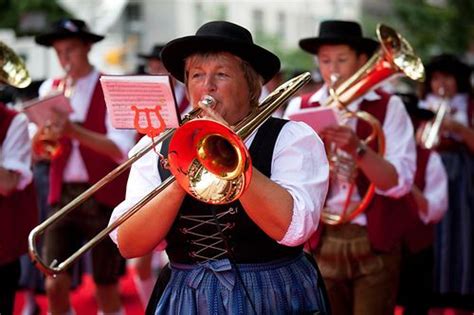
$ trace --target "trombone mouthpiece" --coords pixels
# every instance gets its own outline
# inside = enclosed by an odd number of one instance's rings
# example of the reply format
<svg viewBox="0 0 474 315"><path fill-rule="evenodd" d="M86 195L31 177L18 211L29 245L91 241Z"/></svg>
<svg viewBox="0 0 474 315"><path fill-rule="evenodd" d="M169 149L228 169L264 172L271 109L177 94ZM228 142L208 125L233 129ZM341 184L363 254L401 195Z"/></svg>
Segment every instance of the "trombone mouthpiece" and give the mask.
<svg viewBox="0 0 474 315"><path fill-rule="evenodd" d="M216 104L216 100L211 96L210 95L206 95L198 102L207 107L212 107Z"/></svg>

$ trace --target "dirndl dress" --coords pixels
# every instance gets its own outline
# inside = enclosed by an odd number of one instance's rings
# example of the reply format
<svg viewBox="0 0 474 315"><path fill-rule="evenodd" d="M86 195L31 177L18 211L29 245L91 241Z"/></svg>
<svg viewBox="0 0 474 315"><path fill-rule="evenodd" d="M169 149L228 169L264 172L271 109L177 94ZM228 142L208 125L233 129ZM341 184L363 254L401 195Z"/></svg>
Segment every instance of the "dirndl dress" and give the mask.
<svg viewBox="0 0 474 315"><path fill-rule="evenodd" d="M315 268L302 253L295 257L265 263L253 264L233 264L227 259L208 261L193 265L170 263L172 271L171 278L158 304L155 314L327 314L328 306L321 291L318 276Z"/></svg>
<svg viewBox="0 0 474 315"><path fill-rule="evenodd" d="M474 156L464 148L456 151L441 152L441 156L448 175L449 195L449 207L443 219L437 224L434 243L435 264L434 269L434 293L439 294L451 293L465 295L474 295Z"/></svg>

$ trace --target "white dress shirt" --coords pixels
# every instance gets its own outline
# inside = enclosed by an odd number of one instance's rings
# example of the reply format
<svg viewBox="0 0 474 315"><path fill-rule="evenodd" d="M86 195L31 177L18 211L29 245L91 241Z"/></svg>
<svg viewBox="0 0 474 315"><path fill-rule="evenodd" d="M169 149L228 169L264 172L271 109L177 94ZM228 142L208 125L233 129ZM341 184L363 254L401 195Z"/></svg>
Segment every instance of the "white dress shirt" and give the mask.
<svg viewBox="0 0 474 315"><path fill-rule="evenodd" d="M412 123L400 98L396 96L391 96L389 100L384 122L382 127L385 137L385 151L384 158L394 166L398 175L398 185L385 191L376 188L376 194L395 198L398 198L408 193L411 189L414 179L414 175L416 167L416 148ZM330 212L338 214L342 214L344 206L349 190L350 185L346 183L338 182L332 179L326 205ZM357 111L360 105L363 100L374 101L380 99L379 95L372 91L366 94L361 98L351 103L347 108L352 111ZM328 88L324 86L309 98L310 103L317 102L321 103L329 97ZM301 101L301 96L291 100L285 112L284 117L300 111ZM359 203L361 199L357 187L354 187L350 200L351 206ZM362 213L353 219L352 223L363 225L367 224L366 214ZM356 130L356 121L352 119L345 123Z"/></svg>
<svg viewBox="0 0 474 315"><path fill-rule="evenodd" d="M325 152L323 143L313 130L303 123L289 122L282 128L275 145L271 168L271 179L284 188L292 195L294 203L292 220L286 234L279 243L288 246L295 246L305 242L317 228L320 217L320 211L324 204L328 188L329 167ZM129 176L125 201L116 207L112 215L110 222L114 221L162 182L157 168L158 157L155 151L151 151L142 158L133 164ZM131 150L130 156L151 142L150 137L143 137L137 145ZM249 148L255 136L255 131L245 143ZM117 243L117 232L115 231L110 234L113 241Z"/></svg>
<svg viewBox="0 0 474 315"><path fill-rule="evenodd" d="M95 68L87 75L77 80L74 86L70 101L73 111L69 117L72 122L82 123L86 120L94 90L100 74ZM72 150L63 175L64 182L88 182L88 174L83 160L79 150L79 141L72 139ZM110 117L106 111L106 136L116 144L122 152L124 159L115 162L119 163L123 161L134 144L136 134L134 130L119 130L112 127ZM41 86L39 90L40 97L47 95L52 89L53 79L47 79Z"/></svg>
<svg viewBox="0 0 474 315"><path fill-rule="evenodd" d="M439 222L446 212L448 208L448 178L440 156L436 151L432 151L428 160L425 176L425 186L423 192L424 197L428 200L428 211L425 213L419 213L420 220L426 224Z"/></svg>
<svg viewBox="0 0 474 315"><path fill-rule="evenodd" d="M7 131L4 141L0 148L0 165L6 169L20 173L20 179L16 188L19 190L23 190L32 180L31 161L31 145L28 128L29 121L25 114L19 112L13 119Z"/></svg>

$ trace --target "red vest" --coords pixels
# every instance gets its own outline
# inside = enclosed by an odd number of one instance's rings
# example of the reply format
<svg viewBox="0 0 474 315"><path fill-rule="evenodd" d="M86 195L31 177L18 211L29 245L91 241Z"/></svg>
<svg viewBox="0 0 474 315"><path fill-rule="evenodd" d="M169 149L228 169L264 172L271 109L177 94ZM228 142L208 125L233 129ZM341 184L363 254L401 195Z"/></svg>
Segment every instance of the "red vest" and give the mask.
<svg viewBox="0 0 474 315"><path fill-rule="evenodd" d="M416 214L412 207L412 204L407 197L396 199L376 194L365 211L367 218L367 225L368 237L374 250L385 252L390 252L399 244L408 227L406 222L414 222ZM373 101L363 100L360 105L359 110L367 112L373 115L383 125L390 95L380 89L374 90L381 98ZM366 176L360 172L356 180L357 187L361 195L364 195L368 188L370 183ZM371 127L366 123L357 123L356 130L358 137L365 138L371 133ZM309 99L312 94L307 94L302 96L301 108L316 107L321 105L318 103L309 103ZM375 140L368 144L373 150L377 151L377 144Z"/></svg>
<svg viewBox="0 0 474 315"><path fill-rule="evenodd" d="M23 254L27 252L27 243L28 235L31 230L38 222L38 211L36 201L36 196L33 185L31 182L24 190L15 192L8 197L0 196L0 266L13 261ZM17 113L8 109L2 104L0 104L0 143L3 143L7 132L11 122Z"/></svg>
<svg viewBox="0 0 474 315"><path fill-rule="evenodd" d="M87 170L89 179L88 183L92 185L116 168L118 164L108 157L92 150L80 144L79 149ZM61 139L62 150L60 154L51 161L50 170L50 188L48 200L50 204L54 204L60 201L63 173L71 151L71 144L70 139ZM85 121L82 126L87 129L102 134L107 132L105 123L106 111L106 107L102 88L99 81L97 81L87 116ZM94 198L99 202L108 206L113 207L124 200L128 172L124 172L116 179L94 194Z"/></svg>

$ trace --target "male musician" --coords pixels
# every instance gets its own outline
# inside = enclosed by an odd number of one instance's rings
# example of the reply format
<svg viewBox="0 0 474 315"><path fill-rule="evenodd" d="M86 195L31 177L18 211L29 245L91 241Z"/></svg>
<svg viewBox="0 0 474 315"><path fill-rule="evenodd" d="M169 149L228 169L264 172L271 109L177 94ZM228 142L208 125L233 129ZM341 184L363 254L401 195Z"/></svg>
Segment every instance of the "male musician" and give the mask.
<svg viewBox="0 0 474 315"><path fill-rule="evenodd" d="M148 54L141 53L137 56L146 60L145 72L152 74L163 74L168 72L164 66L160 55L163 48L165 44L157 44L153 46L152 51ZM185 93L185 89L182 83L178 82L174 79L173 80L174 92L178 109L179 114L184 115L190 112L192 108L187 98Z"/></svg>
<svg viewBox="0 0 474 315"><path fill-rule="evenodd" d="M248 187L235 202L223 205L210 205L193 198L175 181L111 234L125 258L144 255L160 245L165 245L171 267L171 278L158 304L156 313L163 314L238 314L277 314L326 313L326 305L318 289L321 282L315 269L303 254L302 245L317 228L320 210L326 195L328 175L328 165L322 143L312 129L303 124L270 118L245 141L252 158L252 174ZM233 127L256 108L262 87L281 67L277 56L263 48L254 44L250 32L241 26L229 22L215 21L204 24L197 30L196 35L179 38L168 43L162 51L163 64L173 76L185 83L187 95L195 108L205 96L211 96L215 101L211 109L203 109L205 116L212 115ZM132 166L127 189L127 199L115 209L111 221L115 219L163 181L170 174L158 164L158 154L151 152ZM150 143L151 139L145 136L132 152ZM165 152L168 145L166 141L161 150Z"/></svg>
<svg viewBox="0 0 474 315"><path fill-rule="evenodd" d="M41 45L54 48L60 63L67 73L65 78L47 80L40 88L40 96L54 89L62 89L73 90L69 94L73 113L69 114L58 112L52 119L52 126L59 136L61 149L59 154L51 159L49 201L56 211L72 200L112 170L125 158L128 151L133 146L135 133L115 130L110 124L99 79L100 73L89 63L88 54L93 44L103 39L103 36L92 33L83 21L72 19L63 19L54 23L51 30L35 38L36 42ZM113 208L124 197L126 175L94 195L92 199L87 201L45 232L45 259L50 262L55 259L62 261L76 251L81 241L96 234L106 225ZM112 242L104 241L92 250L93 278L97 288L96 295L100 313L123 314L119 295L118 278L125 264ZM53 314L73 314L69 298L69 291L71 284L71 274L66 273L51 277L47 277L46 282L49 310Z"/></svg>
<svg viewBox="0 0 474 315"><path fill-rule="evenodd" d="M355 164L358 170L355 187L350 185L351 181L331 172L330 190L325 205L325 211L341 215L345 208L350 210L358 206L370 183L375 185L376 193L365 213L360 214L347 224L334 225L324 224L320 241L315 255L326 283L332 309L334 314L393 314L399 276L400 251L399 244L403 226L403 209L397 208L397 199L408 193L412 186L414 176L416 156L412 125L401 100L380 90L366 93L361 99L347 105L348 110L369 112L380 121L386 140L386 151L383 156L378 154L373 143L367 147L362 141L370 131L367 124L353 119L342 125L335 125L325 128L320 134L326 145L336 147L337 154L344 157L347 165ZM317 91L292 100L286 110L285 117L304 108L318 106L329 97L329 88L335 88L354 74L368 59L378 46L377 41L363 37L360 24L350 21L331 20L322 22L319 29L319 36L300 40L299 44L301 48L317 57L321 74L325 83L323 87Z"/></svg>
<svg viewBox="0 0 474 315"><path fill-rule="evenodd" d="M31 164L31 144L28 132L28 120L25 115L6 108L4 104L0 102L0 224L0 314L13 314L13 309L15 298L15 294L20 276L20 256L27 252L27 239L29 231L35 226L37 217L36 197L31 183L32 179Z"/></svg>

